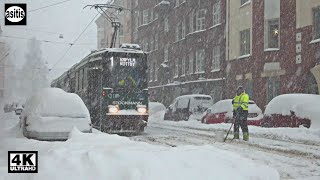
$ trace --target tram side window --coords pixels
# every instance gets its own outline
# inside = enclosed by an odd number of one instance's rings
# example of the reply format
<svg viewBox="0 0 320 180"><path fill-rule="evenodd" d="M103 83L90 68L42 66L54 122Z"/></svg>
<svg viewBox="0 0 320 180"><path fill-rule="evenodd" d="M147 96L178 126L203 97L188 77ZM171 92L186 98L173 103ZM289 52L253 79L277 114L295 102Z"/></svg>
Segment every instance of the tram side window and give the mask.
<svg viewBox="0 0 320 180"><path fill-rule="evenodd" d="M79 89L79 74L77 71L76 74L75 77L76 75L75 80L76 78L75 87L77 88L75 88L77 92Z"/></svg>
<svg viewBox="0 0 320 180"><path fill-rule="evenodd" d="M83 86L85 89L88 85L88 76L87 78L88 75L87 70L88 72L88 68L87 67L83 69L84 71L83 75L84 73L83 77L84 76Z"/></svg>
<svg viewBox="0 0 320 180"><path fill-rule="evenodd" d="M81 91L83 88L83 69L80 69L79 82L79 87Z"/></svg>

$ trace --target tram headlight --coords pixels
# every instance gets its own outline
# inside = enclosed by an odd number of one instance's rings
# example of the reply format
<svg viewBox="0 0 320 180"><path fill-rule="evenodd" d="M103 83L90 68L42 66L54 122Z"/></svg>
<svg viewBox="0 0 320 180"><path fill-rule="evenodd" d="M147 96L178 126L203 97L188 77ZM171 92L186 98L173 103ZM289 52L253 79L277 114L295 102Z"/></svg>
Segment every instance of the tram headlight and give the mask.
<svg viewBox="0 0 320 180"><path fill-rule="evenodd" d="M117 113L119 111L119 107L118 106L110 105L108 107L108 112L111 113Z"/></svg>
<svg viewBox="0 0 320 180"><path fill-rule="evenodd" d="M143 114L147 113L147 109L146 106L137 106L137 111L142 114Z"/></svg>

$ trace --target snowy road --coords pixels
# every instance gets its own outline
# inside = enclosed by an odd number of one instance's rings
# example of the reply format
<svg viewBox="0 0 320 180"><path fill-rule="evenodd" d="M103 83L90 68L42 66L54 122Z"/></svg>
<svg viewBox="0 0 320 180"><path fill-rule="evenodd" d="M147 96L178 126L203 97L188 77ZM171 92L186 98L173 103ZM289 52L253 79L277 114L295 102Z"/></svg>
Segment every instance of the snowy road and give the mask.
<svg viewBox="0 0 320 180"><path fill-rule="evenodd" d="M258 135L251 137L250 142L236 141L229 141L226 143L217 142L216 137L216 132L225 130L216 130L218 131L196 128L192 128L184 126L167 124L166 122L158 121L154 122L150 122L145 133L140 136L132 137L131 140L149 142L147 143L174 147L188 145L211 145L222 150L226 150L234 152L260 163L273 167L279 171L282 179L303 179L307 178L316 179L320 179L320 144L309 141L290 141L269 137L262 137Z"/></svg>

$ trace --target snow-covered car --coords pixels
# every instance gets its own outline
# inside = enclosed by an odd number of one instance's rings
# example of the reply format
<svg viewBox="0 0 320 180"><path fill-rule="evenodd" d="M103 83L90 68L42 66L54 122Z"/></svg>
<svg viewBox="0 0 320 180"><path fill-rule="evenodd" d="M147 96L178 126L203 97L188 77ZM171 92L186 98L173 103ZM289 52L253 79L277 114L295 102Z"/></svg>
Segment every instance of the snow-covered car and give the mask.
<svg viewBox="0 0 320 180"><path fill-rule="evenodd" d="M296 127L303 126L308 128L311 127L320 127L320 95L304 94L285 94L276 97L269 102L266 108L264 117L262 123L262 127Z"/></svg>
<svg viewBox="0 0 320 180"><path fill-rule="evenodd" d="M89 112L87 108L81 98L76 94L72 93L68 93L58 88L46 88L40 90L32 95L25 103L25 107L20 116L20 123L23 133L24 137L31 138L41 140L66 140L69 134L74 127L83 132L88 133L92 132L91 121Z"/></svg>
<svg viewBox="0 0 320 180"><path fill-rule="evenodd" d="M182 120L189 120L189 118L192 114L192 117L196 119L200 119L202 114L211 106L212 106L213 102L212 97L208 95L194 94L190 95L186 95L177 97L173 102L167 109L164 116L164 120L173 120L177 121Z"/></svg>
<svg viewBox="0 0 320 180"><path fill-rule="evenodd" d="M15 109L17 105L17 103L8 104L8 103L4 105L4 109L3 109L5 113L9 113L10 112L15 111Z"/></svg>
<svg viewBox="0 0 320 180"><path fill-rule="evenodd" d="M207 110L207 113L202 117L201 122L204 123L209 124L226 123L233 122L233 110L232 99L226 99L228 100L223 100L219 101ZM260 126L263 116L262 110L256 105L254 101L250 100L249 103L248 119L247 120L248 125L259 126Z"/></svg>

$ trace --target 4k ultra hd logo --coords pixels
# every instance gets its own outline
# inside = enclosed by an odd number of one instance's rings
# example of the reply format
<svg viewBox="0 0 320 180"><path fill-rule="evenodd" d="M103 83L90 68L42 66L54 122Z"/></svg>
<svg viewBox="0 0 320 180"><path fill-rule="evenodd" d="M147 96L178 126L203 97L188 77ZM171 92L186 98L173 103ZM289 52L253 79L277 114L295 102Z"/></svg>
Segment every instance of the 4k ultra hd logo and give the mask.
<svg viewBox="0 0 320 180"><path fill-rule="evenodd" d="M38 173L38 152L36 151L8 151L8 173Z"/></svg>
<svg viewBox="0 0 320 180"><path fill-rule="evenodd" d="M25 4L5 4L5 25L26 25L27 23L27 5Z"/></svg>

